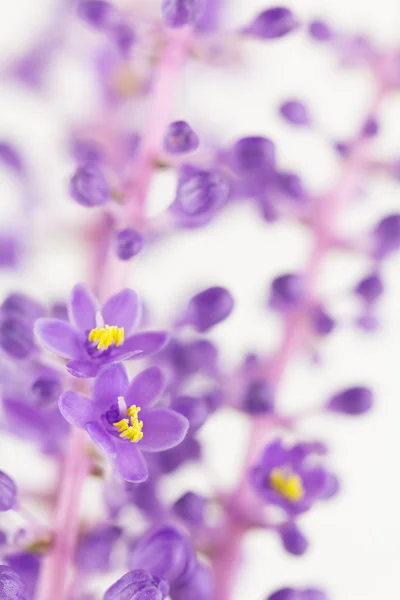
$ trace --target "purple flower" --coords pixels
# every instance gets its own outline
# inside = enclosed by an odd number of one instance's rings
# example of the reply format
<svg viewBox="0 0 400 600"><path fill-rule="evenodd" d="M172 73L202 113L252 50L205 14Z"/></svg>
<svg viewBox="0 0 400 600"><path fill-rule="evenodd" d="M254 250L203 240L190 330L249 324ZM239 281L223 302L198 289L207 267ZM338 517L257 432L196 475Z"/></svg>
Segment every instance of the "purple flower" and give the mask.
<svg viewBox="0 0 400 600"><path fill-rule="evenodd" d="M382 294L384 290L382 280L378 274L373 273L373 274L367 276L360 281L357 285L354 290L355 294L357 295L368 304L374 303Z"/></svg>
<svg viewBox="0 0 400 600"><path fill-rule="evenodd" d="M200 17L204 7L204 0L162 0L162 13L164 21L168 26L174 28L181 27L188 24L194 24L199 17Z"/></svg>
<svg viewBox="0 0 400 600"><path fill-rule="evenodd" d="M62 394L59 403L60 410L65 419L71 424L86 430L94 442L110 457L117 472L123 479L133 482L146 481L148 474L143 452L160 452L171 448L183 441L188 429L188 423L186 418L174 411L163 407L154 406L164 387L164 378L158 367L150 367L136 376L130 384L124 366L120 363L103 367L93 384L92 399L77 392L69 391Z"/></svg>
<svg viewBox="0 0 400 600"><path fill-rule="evenodd" d="M349 415L356 416L366 413L373 407L373 392L368 388L359 386L346 389L337 393L331 397L327 404L327 409L333 412L341 413Z"/></svg>
<svg viewBox="0 0 400 600"><path fill-rule="evenodd" d="M211 221L212 219L227 201L229 194L229 186L225 179L217 173L212 171L202 170L189 165L184 165L181 169L179 176L177 190L175 199L170 208L178 223L183 227L196 227L204 225Z"/></svg>
<svg viewBox="0 0 400 600"><path fill-rule="evenodd" d="M270 139L260 136L253 136L249 137L245 137L238 140L233 147L233 157L236 168L243 174L253 173L266 167L273 167L275 164L275 145Z"/></svg>
<svg viewBox="0 0 400 600"><path fill-rule="evenodd" d="M3 600L28 600L25 586L19 575L11 568L4 565L0 565L0 598Z"/></svg>
<svg viewBox="0 0 400 600"><path fill-rule="evenodd" d="M76 558L76 562L80 570L86 573L105 572L110 569L110 564L111 554L117 541L119 540L122 530L118 527L109 525L99 526L86 534L80 541L77 549Z"/></svg>
<svg viewBox="0 0 400 600"><path fill-rule="evenodd" d="M269 595L267 599L268 600L301 600L301 597L299 591L297 591L293 588L282 588Z"/></svg>
<svg viewBox="0 0 400 600"><path fill-rule="evenodd" d="M289 515L294 516L309 510L316 501L329 498L333 495L333 478L336 482L335 477L323 467L315 463L315 454L319 454L322 449L318 444L311 444L299 443L289 448L283 445L282 440L276 440L267 446L258 463L250 472L251 481L258 494L268 503L281 507Z"/></svg>
<svg viewBox="0 0 400 600"><path fill-rule="evenodd" d="M243 409L250 414L254 415L270 413L274 411L274 391L271 385L266 381L262 379L254 379L247 384L243 399Z"/></svg>
<svg viewBox="0 0 400 600"><path fill-rule="evenodd" d="M189 580L179 585L173 587L171 596L173 597L173 600L210 600L213 596L213 577L211 569L201 564L198 564L189 579Z"/></svg>
<svg viewBox="0 0 400 600"><path fill-rule="evenodd" d="M287 8L283 7L273 7L261 12L244 31L244 32L260 39L273 39L283 37L298 28L298 22L291 11Z"/></svg>
<svg viewBox="0 0 400 600"><path fill-rule="evenodd" d="M33 327L35 319L44 315L45 311L44 307L34 300L24 294L14 293L7 297L2 304L0 311L0 345L6 354L15 359L25 359L31 356L36 350L33 333Z"/></svg>
<svg viewBox="0 0 400 600"><path fill-rule="evenodd" d="M0 163L2 163L14 171L21 173L23 172L24 168L23 160L18 152L12 145L7 142L0 142Z"/></svg>
<svg viewBox="0 0 400 600"><path fill-rule="evenodd" d="M287 552L291 554L296 556L300 556L304 554L307 549L309 544L307 539L298 527L294 522L288 522L279 529L279 533L284 547Z"/></svg>
<svg viewBox="0 0 400 600"><path fill-rule="evenodd" d="M195 433L205 422L209 414L209 409L204 399L200 397L196 397L185 395L175 397L171 405L174 410L186 417L189 423L190 432Z"/></svg>
<svg viewBox="0 0 400 600"><path fill-rule="evenodd" d="M103 600L162 600L168 595L169 587L166 581L153 577L143 569L136 569L127 573L108 589L104 595Z"/></svg>
<svg viewBox="0 0 400 600"><path fill-rule="evenodd" d="M169 125L164 138L164 147L167 152L179 154L180 153L185 153L193 151L199 146L199 138L187 122L183 121L175 121Z"/></svg>
<svg viewBox="0 0 400 600"><path fill-rule="evenodd" d="M378 259L382 259L400 248L400 214L393 214L385 217L377 224L372 233L373 255Z"/></svg>
<svg viewBox="0 0 400 600"><path fill-rule="evenodd" d="M94 377L104 364L148 356L159 351L166 343L167 337L164 332L143 332L130 335L139 320L140 314L138 298L132 290L125 289L110 298L100 310L96 300L84 285L78 284L72 290L68 306L70 322L57 319L39 319L35 325L35 334L42 345L64 358L71 359L67 366L68 371L76 377Z"/></svg>
<svg viewBox="0 0 400 600"><path fill-rule="evenodd" d="M325 336L330 334L334 329L336 324L334 319L326 312L325 308L321 305L316 305L312 310L310 315L313 328L316 334L320 336Z"/></svg>
<svg viewBox="0 0 400 600"><path fill-rule="evenodd" d="M79 16L89 24L94 27L101 29L107 26L113 19L117 13L116 9L108 2L104 0L81 0L78 6L78 10Z"/></svg>
<svg viewBox="0 0 400 600"><path fill-rule="evenodd" d="M293 125L299 126L303 126L310 125L311 121L309 113L307 108L305 104L298 100L289 100L280 105L279 111L282 117L286 120Z"/></svg>
<svg viewBox="0 0 400 600"><path fill-rule="evenodd" d="M15 507L16 503L17 490L16 486L14 482L7 474L0 470L0 512L4 512L9 510Z"/></svg>
<svg viewBox="0 0 400 600"><path fill-rule="evenodd" d="M205 521L205 512L207 503L207 499L199 494L189 491L182 496L174 503L173 508L174 511L187 525L197 527L204 525Z"/></svg>
<svg viewBox="0 0 400 600"><path fill-rule="evenodd" d="M34 404L41 407L48 406L55 403L58 399L62 391L62 383L61 374L56 369L46 366L39 366L34 374L30 389L31 389L32 397Z"/></svg>
<svg viewBox="0 0 400 600"><path fill-rule="evenodd" d="M127 228L117 232L115 236L115 242L116 254L120 259L125 261L130 259L140 253L142 249L143 245L143 238L141 234L131 228Z"/></svg>
<svg viewBox="0 0 400 600"><path fill-rule="evenodd" d="M327 23L323 21L319 20L315 20L310 23L309 28L309 33L312 38L317 41L322 42L328 41L332 39L333 33L331 29Z"/></svg>
<svg viewBox="0 0 400 600"><path fill-rule="evenodd" d="M234 300L229 291L225 288L216 286L206 289L192 297L188 305L185 316L184 321L192 325L199 332L204 333L228 317L232 313L234 306Z"/></svg>
<svg viewBox="0 0 400 600"><path fill-rule="evenodd" d="M303 278L300 274L293 273L278 276L272 281L269 302L270 306L275 310L284 312L297 306L302 300L304 296L304 283Z"/></svg>
<svg viewBox="0 0 400 600"><path fill-rule="evenodd" d="M31 599L34 598L39 572L41 559L39 557L29 552L19 552L19 553L8 555L7 560L8 565L17 573L24 583L27 592L27 596Z"/></svg>
<svg viewBox="0 0 400 600"><path fill-rule="evenodd" d="M78 167L70 182L69 190L71 195L75 201L84 206L89 207L104 205L109 200L110 194L109 186L103 173L98 165L94 163L88 163Z"/></svg>

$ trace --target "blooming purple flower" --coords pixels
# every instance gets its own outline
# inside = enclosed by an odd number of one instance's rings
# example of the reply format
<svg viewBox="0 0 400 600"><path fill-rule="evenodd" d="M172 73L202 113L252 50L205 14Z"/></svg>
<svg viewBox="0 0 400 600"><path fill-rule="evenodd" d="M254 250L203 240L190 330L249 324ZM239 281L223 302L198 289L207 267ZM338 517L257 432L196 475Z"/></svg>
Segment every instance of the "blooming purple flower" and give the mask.
<svg viewBox="0 0 400 600"><path fill-rule="evenodd" d="M162 600L168 595L169 587L166 581L152 576L143 569L136 569L127 573L122 577L107 590L104 596L103 600Z"/></svg>
<svg viewBox="0 0 400 600"><path fill-rule="evenodd" d="M164 147L167 152L177 154L190 152L196 149L199 144L199 138L187 122L183 121L175 121L169 125L166 133L164 137Z"/></svg>
<svg viewBox="0 0 400 600"><path fill-rule="evenodd" d="M94 163L88 163L78 167L70 182L69 190L71 195L75 201L84 206L89 207L104 205L109 200L110 192L106 178L98 165Z"/></svg>
<svg viewBox="0 0 400 600"><path fill-rule="evenodd" d="M94 377L104 364L148 356L159 351L165 344L168 336L163 332L142 332L130 335L139 321L140 315L138 298L132 290L126 289L109 298L100 310L96 300L85 286L78 284L73 289L70 296L68 308L70 323L57 319L39 319L35 325L35 334L42 345L59 355L70 360L67 365L68 371L76 377Z"/></svg>
<svg viewBox="0 0 400 600"><path fill-rule="evenodd" d="M11 509L15 507L16 503L17 490L16 486L14 482L7 474L0 470L0 513Z"/></svg>
<svg viewBox="0 0 400 600"><path fill-rule="evenodd" d="M273 39L282 37L297 29L299 25L297 20L289 9L284 7L273 7L261 12L244 31L246 33L261 39Z"/></svg>
<svg viewBox="0 0 400 600"><path fill-rule="evenodd" d="M295 516L310 509L316 501L329 498L335 492L333 482L336 478L329 471L314 462L315 455L321 452L320 445L299 443L287 448L280 439L274 441L266 447L258 463L252 470L250 474L251 481L256 491L267 503L279 506L289 515Z"/></svg>
<svg viewBox="0 0 400 600"><path fill-rule="evenodd" d="M130 384L124 366L120 363L104 367L93 382L92 399L77 392L69 391L62 394L59 403L60 410L65 419L71 424L86 430L94 442L110 457L117 472L123 479L133 482L140 482L147 480L148 472L143 452L160 452L178 445L184 438L188 429L188 420L175 411L162 407L154 406L164 387L164 378L161 371L156 367L150 367L135 377Z"/></svg>

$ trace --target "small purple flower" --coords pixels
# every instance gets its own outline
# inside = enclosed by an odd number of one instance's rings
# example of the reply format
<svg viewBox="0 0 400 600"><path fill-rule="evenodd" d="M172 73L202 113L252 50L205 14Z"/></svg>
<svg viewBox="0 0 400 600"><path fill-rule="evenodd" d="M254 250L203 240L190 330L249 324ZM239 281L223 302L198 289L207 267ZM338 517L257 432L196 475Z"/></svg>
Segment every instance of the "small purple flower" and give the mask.
<svg viewBox="0 0 400 600"><path fill-rule="evenodd" d="M331 40L334 34L329 26L326 22L319 20L315 20L310 23L308 28L310 36L316 41L325 42Z"/></svg>
<svg viewBox="0 0 400 600"><path fill-rule="evenodd" d="M300 556L304 554L307 549L309 544L307 539L298 527L294 522L288 522L279 529L279 533L284 547L287 552L291 554L296 556Z"/></svg>
<svg viewBox="0 0 400 600"><path fill-rule="evenodd" d="M0 470L0 512L4 512L14 508L16 504L17 490L16 486L14 482L7 474Z"/></svg>
<svg viewBox="0 0 400 600"><path fill-rule="evenodd" d="M18 293L14 293L7 297L2 304L0 311L0 345L6 354L15 359L25 359L29 357L37 350L34 342L33 329L34 321L45 314L45 310L43 306L28 296Z"/></svg>
<svg viewBox="0 0 400 600"><path fill-rule="evenodd" d="M270 139L260 136L251 136L239 139L235 144L233 148L233 158L236 168L243 174L253 173L266 167L273 167L275 164L275 145Z"/></svg>
<svg viewBox="0 0 400 600"><path fill-rule="evenodd" d="M372 233L373 255L378 259L382 259L400 248L400 214L393 214L385 217L377 224Z"/></svg>
<svg viewBox="0 0 400 600"><path fill-rule="evenodd" d="M258 463L250 473L251 481L256 491L267 503L279 506L289 515L295 516L310 509L316 501L329 498L334 494L333 478L336 482L335 477L323 467L315 463L315 455L320 453L322 448L317 444L311 444L299 443L291 447L286 447L279 438L267 446Z"/></svg>
<svg viewBox="0 0 400 600"><path fill-rule="evenodd" d="M86 573L107 572L111 567L111 554L116 543L120 538L122 531L120 528L112 525L107 525L103 526L99 526L90 531L80 540L76 554L76 563L81 571Z"/></svg>
<svg viewBox="0 0 400 600"><path fill-rule="evenodd" d="M373 403L373 393L369 388L358 386L346 389L337 393L331 397L327 404L327 409L334 412L355 416L361 415L371 410Z"/></svg>
<svg viewBox="0 0 400 600"><path fill-rule="evenodd" d="M301 600L300 592L295 590L294 588L282 588L269 595L267 599L268 600Z"/></svg>
<svg viewBox="0 0 400 600"><path fill-rule="evenodd" d="M305 126L310 125L311 119L307 108L305 104L298 100L287 100L280 106L279 110L282 117L286 120L293 125L300 126Z"/></svg>
<svg viewBox="0 0 400 600"><path fill-rule="evenodd" d="M162 0L162 13L164 21L169 27L176 28L189 24L194 24L201 15L204 7L204 0Z"/></svg>
<svg viewBox="0 0 400 600"><path fill-rule="evenodd" d="M374 273L363 278L357 285L354 290L355 294L358 296L368 304L374 303L382 294L384 290L383 285L381 278L378 274Z"/></svg>
<svg viewBox="0 0 400 600"><path fill-rule="evenodd" d="M127 573L109 588L104 595L103 600L162 600L168 595L169 587L167 582L156 577L153 577L143 569L136 569Z"/></svg>
<svg viewBox="0 0 400 600"><path fill-rule="evenodd" d="M209 170L203 170L185 164L180 170L175 200L171 205L170 209L178 222L178 224L184 227L196 227L204 225L211 221L228 199L229 193L229 186L226 180L216 172Z"/></svg>
<svg viewBox="0 0 400 600"><path fill-rule="evenodd" d="M10 567L4 565L0 565L0 596L1 600L28 600L28 597L24 583L18 574Z"/></svg>
<svg viewBox="0 0 400 600"><path fill-rule="evenodd" d="M75 201L84 206L89 207L104 205L109 200L110 192L107 181L102 171L98 165L94 163L88 163L78 167L70 181L69 190L71 195Z"/></svg>
<svg viewBox="0 0 400 600"><path fill-rule="evenodd" d="M227 318L232 313L234 306L234 300L229 291L225 288L216 286L207 289L193 296L189 302L183 322L190 324L198 331L204 333Z"/></svg>
<svg viewBox="0 0 400 600"><path fill-rule="evenodd" d="M94 442L110 457L117 472L123 479L133 482L146 481L148 474L143 452L158 452L170 449L183 441L188 429L188 422L186 418L174 411L163 407L154 406L164 387L164 378L158 367L151 367L140 373L129 383L126 371L122 363L104 367L94 381L92 391L93 398L89 398L77 392L69 391L62 394L59 403L60 410L65 419L71 424L86 430Z"/></svg>
<svg viewBox="0 0 400 600"><path fill-rule="evenodd" d="M140 253L143 247L143 238L141 234L131 228L127 228L117 232L115 236L115 242L116 254L120 259L125 261L130 259Z"/></svg>
<svg viewBox="0 0 400 600"><path fill-rule="evenodd" d="M78 7L78 15L89 24L94 27L101 29L108 26L117 13L116 9L108 2L104 0L80 0Z"/></svg>
<svg viewBox="0 0 400 600"><path fill-rule="evenodd" d="M297 29L299 25L297 20L289 9L284 7L273 7L261 12L244 31L246 33L260 39L273 39L282 37Z"/></svg>
<svg viewBox="0 0 400 600"><path fill-rule="evenodd" d="M39 319L35 325L35 334L42 345L64 358L71 359L67 366L67 370L76 377L94 377L105 364L148 356L157 352L165 345L168 336L163 332L141 332L130 336L140 318L139 302L136 293L126 288L110 298L100 309L94 297L84 285L78 283L71 292L68 309L70 322L57 319Z"/></svg>
<svg viewBox="0 0 400 600"><path fill-rule="evenodd" d="M180 497L173 505L173 510L187 525L197 527L204 525L205 519L205 512L207 504L207 498L190 491Z"/></svg>
<svg viewBox="0 0 400 600"><path fill-rule="evenodd" d="M312 310L310 315L312 326L316 334L320 336L325 336L330 334L334 329L336 324L334 319L326 312L325 308L321 305L316 305Z"/></svg>
<svg viewBox="0 0 400 600"><path fill-rule="evenodd" d="M262 379L254 379L248 383L244 394L242 407L246 412L253 415L266 414L273 412L275 401L273 388L268 382Z"/></svg>
<svg viewBox="0 0 400 600"><path fill-rule="evenodd" d="M294 273L280 275L272 281L269 300L270 308L283 312L296 307L302 300L304 296L304 281L301 275Z"/></svg>
<svg viewBox="0 0 400 600"><path fill-rule="evenodd" d="M175 121L169 125L164 138L164 147L167 152L176 154L194 151L199 146L199 138L187 122L183 121Z"/></svg>

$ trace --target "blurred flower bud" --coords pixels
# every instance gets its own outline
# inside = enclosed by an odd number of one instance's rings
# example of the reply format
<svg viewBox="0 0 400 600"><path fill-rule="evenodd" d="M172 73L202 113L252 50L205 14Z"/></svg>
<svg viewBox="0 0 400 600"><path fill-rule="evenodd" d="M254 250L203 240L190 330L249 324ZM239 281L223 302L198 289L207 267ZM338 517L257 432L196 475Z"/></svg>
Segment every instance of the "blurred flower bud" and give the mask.
<svg viewBox="0 0 400 600"><path fill-rule="evenodd" d="M105 572L110 569L110 564L111 554L117 541L120 537L122 530L115 526L99 526L86 534L80 541L77 549L76 558L76 563L82 571L86 573Z"/></svg>
<svg viewBox="0 0 400 600"><path fill-rule="evenodd" d="M250 137L245 137L238 140L233 147L233 157L237 169L245 173L259 170L268 167L274 166L275 162L275 145L270 139L260 136L254 136Z"/></svg>
<svg viewBox="0 0 400 600"><path fill-rule="evenodd" d="M28 600L25 586L22 580L19 576L13 569L9 567L4 565L0 565L0 596L1 600Z"/></svg>
<svg viewBox="0 0 400 600"><path fill-rule="evenodd" d="M295 273L286 274L276 277L272 282L271 286L269 303L272 308L278 311L285 311L294 307L300 303L304 295L304 282L302 276Z"/></svg>
<svg viewBox="0 0 400 600"><path fill-rule="evenodd" d="M187 122L183 121L176 121L169 125L164 138L164 147L167 152L176 154L190 152L196 149L199 144L199 138Z"/></svg>
<svg viewBox="0 0 400 600"><path fill-rule="evenodd" d="M191 526L200 526L204 524L205 516L205 510L207 502L206 498L193 492L189 491L182 496L174 503L173 508L174 512L184 521Z"/></svg>
<svg viewBox="0 0 400 600"><path fill-rule="evenodd" d="M360 281L357 285L354 290L355 294L359 296L363 300L367 303L372 303L376 301L382 294L384 290L381 278L378 274L371 274Z"/></svg>
<svg viewBox="0 0 400 600"><path fill-rule="evenodd" d="M138 254L139 254L142 249L143 245L143 236L131 228L127 228L117 232L116 231L115 238L116 255L122 260L128 260Z"/></svg>
<svg viewBox="0 0 400 600"><path fill-rule="evenodd" d="M299 25L297 20L289 9L284 7L273 7L261 12L244 31L244 32L260 39L273 39L282 37L297 29Z"/></svg>
<svg viewBox="0 0 400 600"><path fill-rule="evenodd" d="M293 588L283 588L281 589L276 591L269 596L268 596L267 600L301 600L299 592L297 591Z"/></svg>
<svg viewBox="0 0 400 600"><path fill-rule="evenodd" d="M373 392L368 388L360 386L346 389L334 395L327 403L327 409L331 411L355 416L363 414L370 410L373 404Z"/></svg>
<svg viewBox="0 0 400 600"><path fill-rule="evenodd" d="M171 408L183 415L189 420L189 431L193 433L197 431L205 422L209 414L209 411L206 403L202 397L194 397L186 395L181 395L174 399L171 405Z"/></svg>
<svg viewBox="0 0 400 600"><path fill-rule="evenodd" d="M198 332L205 332L225 319L232 313L234 306L234 299L228 290L222 287L211 287L195 295L189 302L186 314L186 322L191 324Z"/></svg>
<svg viewBox="0 0 400 600"><path fill-rule="evenodd" d="M103 600L162 600L168 595L169 587L166 581L155 578L142 569L136 569L127 573L122 577L106 591Z"/></svg>
<svg viewBox="0 0 400 600"><path fill-rule="evenodd" d="M77 168L76 172L71 179L69 190L71 195L75 201L84 206L89 207L104 205L109 199L110 194L107 182L100 168L95 163L88 163Z"/></svg>
<svg viewBox="0 0 400 600"><path fill-rule="evenodd" d="M188 24L193 24L201 16L204 6L204 0L162 0L162 13L164 21L168 26L174 28L181 27Z"/></svg>
<svg viewBox="0 0 400 600"><path fill-rule="evenodd" d="M274 394L273 389L267 381L259 379L260 380L254 380L249 382L243 398L243 409L250 414L256 415L270 413L274 411Z"/></svg>
<svg viewBox="0 0 400 600"><path fill-rule="evenodd" d="M385 258L386 256L399 249L400 245L400 214L393 214L385 217L377 224L372 233L373 247L373 254L376 258L381 259Z"/></svg>
<svg viewBox="0 0 400 600"><path fill-rule="evenodd" d="M7 474L0 470L0 512L4 512L13 508L16 504L17 489L14 482Z"/></svg>
<svg viewBox="0 0 400 600"><path fill-rule="evenodd" d="M281 104L280 109L280 113L283 118L287 121L293 125L299 126L303 126L310 125L311 121L309 113L307 108L305 104L298 100L288 100Z"/></svg>
<svg viewBox="0 0 400 600"><path fill-rule="evenodd" d="M307 539L300 530L294 522L290 522L281 527L279 531L283 545L286 551L291 554L296 556L300 556L305 553L307 549L309 544Z"/></svg>
<svg viewBox="0 0 400 600"><path fill-rule="evenodd" d="M312 38L316 41L322 42L329 41L334 36L332 31L326 22L319 20L315 20L310 23L309 28L309 33Z"/></svg>

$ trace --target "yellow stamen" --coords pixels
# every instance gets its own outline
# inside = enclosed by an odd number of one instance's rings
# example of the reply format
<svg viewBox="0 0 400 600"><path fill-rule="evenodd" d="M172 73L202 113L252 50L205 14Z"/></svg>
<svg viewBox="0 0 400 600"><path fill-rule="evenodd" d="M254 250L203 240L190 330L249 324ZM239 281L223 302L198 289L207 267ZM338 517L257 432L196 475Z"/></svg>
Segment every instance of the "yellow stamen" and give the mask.
<svg viewBox="0 0 400 600"><path fill-rule="evenodd" d="M112 345L120 346L124 341L124 328L122 327L112 326L106 325L103 327L95 328L90 331L88 338L90 342L97 342L97 348L100 350L106 350Z"/></svg>
<svg viewBox="0 0 400 600"><path fill-rule="evenodd" d="M292 474L285 474L285 472L279 469L272 469L270 476L270 482L274 490L291 502L296 502L302 499L304 495L304 489L302 481L298 475Z"/></svg>
<svg viewBox="0 0 400 600"><path fill-rule="evenodd" d="M129 419L125 418L113 424L113 426L117 428L121 438L127 439L131 442L136 443L140 441L143 437L143 432L141 431L143 426L143 422L138 420L138 413L141 409L133 404L132 406L128 408L127 412Z"/></svg>

